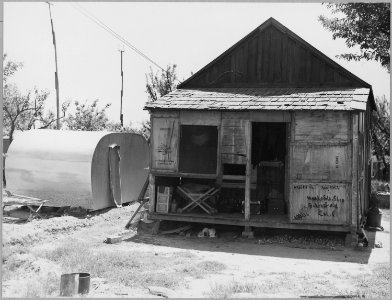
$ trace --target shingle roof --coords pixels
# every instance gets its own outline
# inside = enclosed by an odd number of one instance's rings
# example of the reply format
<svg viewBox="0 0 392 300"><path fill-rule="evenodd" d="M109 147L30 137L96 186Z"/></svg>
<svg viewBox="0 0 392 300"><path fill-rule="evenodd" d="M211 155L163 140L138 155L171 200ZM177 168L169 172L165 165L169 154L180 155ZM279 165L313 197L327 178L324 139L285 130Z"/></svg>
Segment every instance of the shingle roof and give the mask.
<svg viewBox="0 0 392 300"><path fill-rule="evenodd" d="M159 109L182 110L227 110L231 111L246 110L353 110L366 110L366 105L371 88L324 88L209 88L187 89L178 89L168 94L154 102L147 103L144 108L150 110Z"/></svg>

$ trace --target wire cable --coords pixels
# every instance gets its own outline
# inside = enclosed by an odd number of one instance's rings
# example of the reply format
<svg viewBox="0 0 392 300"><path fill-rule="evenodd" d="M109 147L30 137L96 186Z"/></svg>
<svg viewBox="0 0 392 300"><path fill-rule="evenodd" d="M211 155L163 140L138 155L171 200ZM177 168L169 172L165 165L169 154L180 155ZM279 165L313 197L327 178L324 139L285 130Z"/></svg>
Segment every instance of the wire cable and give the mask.
<svg viewBox="0 0 392 300"><path fill-rule="evenodd" d="M124 38L117 33L104 23L96 17L87 11L87 10L76 3L68 3L81 13L95 23L106 31L113 36L119 40L138 54L153 64L160 69L165 72L166 70L153 60L141 51L134 46Z"/></svg>

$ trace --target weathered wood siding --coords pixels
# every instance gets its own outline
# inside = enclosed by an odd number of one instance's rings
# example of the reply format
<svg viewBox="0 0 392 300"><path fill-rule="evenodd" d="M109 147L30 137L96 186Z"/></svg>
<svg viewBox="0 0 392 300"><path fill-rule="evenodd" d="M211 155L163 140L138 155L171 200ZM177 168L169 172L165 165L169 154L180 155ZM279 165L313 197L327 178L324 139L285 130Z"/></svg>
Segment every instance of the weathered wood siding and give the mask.
<svg viewBox="0 0 392 300"><path fill-rule="evenodd" d="M245 134L246 120L236 119L222 119L222 136L223 134L221 149L221 157L222 163L237 164L246 164L246 153Z"/></svg>
<svg viewBox="0 0 392 300"><path fill-rule="evenodd" d="M255 30L192 77L179 86L183 88L202 87L225 87L244 86L245 82L247 86L299 86L303 85L310 86L359 86L364 84L338 65L290 31L272 21Z"/></svg>
<svg viewBox="0 0 392 300"><path fill-rule="evenodd" d="M291 217L293 222L299 223L340 224L338 225L346 224L349 219L350 205L350 186L346 184L322 183L303 183L293 183L292 188L291 209L293 213Z"/></svg>
<svg viewBox="0 0 392 300"><path fill-rule="evenodd" d="M311 143L316 142L347 142L349 138L349 112L334 112L312 111L295 112L295 133L294 140L297 142L307 142Z"/></svg>
<svg viewBox="0 0 392 300"><path fill-rule="evenodd" d="M344 225L348 224L350 220L351 188L351 179L352 169L350 136L351 138L350 114L346 112L298 112L293 114L293 127L291 139L290 183L290 220L295 223L316 223L321 224L326 223Z"/></svg>
<svg viewBox="0 0 392 300"><path fill-rule="evenodd" d="M152 169L158 171L169 171L174 172L178 171L178 141L179 125L178 118L172 117L165 118L163 117L153 117L152 120L152 151L151 156L152 162Z"/></svg>
<svg viewBox="0 0 392 300"><path fill-rule="evenodd" d="M345 181L349 179L351 174L351 163L349 153L350 150L348 146L313 145L293 145L292 167L294 171L292 174L292 179L298 179L316 181Z"/></svg>

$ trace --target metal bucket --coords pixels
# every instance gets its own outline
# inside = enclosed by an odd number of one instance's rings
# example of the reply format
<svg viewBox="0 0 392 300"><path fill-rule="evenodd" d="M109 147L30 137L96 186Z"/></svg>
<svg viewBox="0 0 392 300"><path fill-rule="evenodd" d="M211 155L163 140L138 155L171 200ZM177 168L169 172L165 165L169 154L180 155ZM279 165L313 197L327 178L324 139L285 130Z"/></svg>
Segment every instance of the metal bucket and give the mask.
<svg viewBox="0 0 392 300"><path fill-rule="evenodd" d="M90 274L88 273L78 273L79 275L79 284L78 293L81 294L87 294L89 293L90 283Z"/></svg>
<svg viewBox="0 0 392 300"><path fill-rule="evenodd" d="M366 225L370 227L379 227L381 226L382 212L380 209L373 207L375 208L370 209L367 216L367 223Z"/></svg>
<svg viewBox="0 0 392 300"><path fill-rule="evenodd" d="M75 296L77 294L87 294L89 293L90 281L90 274L88 273L72 273L70 274L62 274L61 276L60 289L60 296L69 297Z"/></svg>

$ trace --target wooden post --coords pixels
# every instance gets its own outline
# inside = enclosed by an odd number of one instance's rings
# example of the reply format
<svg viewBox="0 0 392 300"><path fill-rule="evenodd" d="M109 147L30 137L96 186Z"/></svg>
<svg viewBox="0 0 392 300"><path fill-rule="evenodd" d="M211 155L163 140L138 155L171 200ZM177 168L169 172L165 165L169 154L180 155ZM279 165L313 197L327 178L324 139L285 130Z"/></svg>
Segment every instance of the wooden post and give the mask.
<svg viewBox="0 0 392 300"><path fill-rule="evenodd" d="M248 221L250 220L250 210L251 182L251 168L252 170L251 161L252 129L252 124L248 119L245 126L245 133L246 155L246 168L245 189L245 205L244 210L245 216L245 220Z"/></svg>
<svg viewBox="0 0 392 300"><path fill-rule="evenodd" d="M352 112L351 117L352 123L351 129L352 139L351 137L352 149L352 182L351 203L351 235L352 237L357 230L358 224L358 115Z"/></svg>
<svg viewBox="0 0 392 300"><path fill-rule="evenodd" d="M149 189L149 211L150 213L154 213L155 211L155 205L156 199L155 194L156 188L155 181L155 177L154 175L150 173L149 176L149 184L150 182Z"/></svg>
<svg viewBox="0 0 392 300"><path fill-rule="evenodd" d="M222 184L223 169L222 166L222 154L221 156L223 140L222 123L222 118L220 118L220 123L218 127L218 136L217 155L217 184L220 185Z"/></svg>

